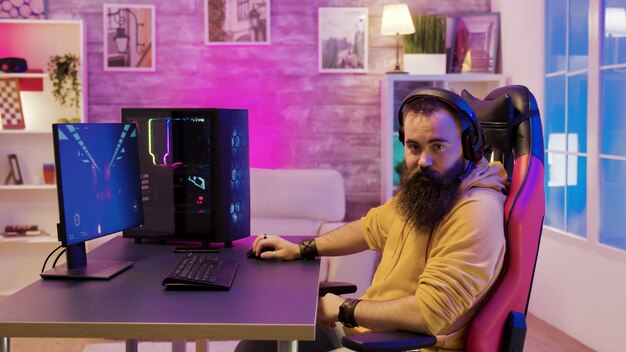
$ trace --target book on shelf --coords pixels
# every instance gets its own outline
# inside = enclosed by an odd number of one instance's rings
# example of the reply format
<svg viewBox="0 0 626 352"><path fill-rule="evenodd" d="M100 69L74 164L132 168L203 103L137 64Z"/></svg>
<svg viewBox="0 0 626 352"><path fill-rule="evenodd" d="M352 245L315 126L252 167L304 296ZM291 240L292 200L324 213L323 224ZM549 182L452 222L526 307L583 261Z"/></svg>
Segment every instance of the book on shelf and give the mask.
<svg viewBox="0 0 626 352"><path fill-rule="evenodd" d="M48 235L45 231L39 229L37 225L5 225L5 230L2 234L3 237L32 236Z"/></svg>

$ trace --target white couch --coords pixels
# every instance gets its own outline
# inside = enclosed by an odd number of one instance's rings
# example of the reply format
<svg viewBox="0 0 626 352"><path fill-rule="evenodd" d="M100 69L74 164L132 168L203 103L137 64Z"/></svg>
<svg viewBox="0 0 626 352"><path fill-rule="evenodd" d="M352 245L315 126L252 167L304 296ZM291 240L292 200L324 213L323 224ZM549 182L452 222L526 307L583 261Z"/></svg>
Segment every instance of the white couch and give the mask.
<svg viewBox="0 0 626 352"><path fill-rule="evenodd" d="M346 200L343 179L338 171L331 169L268 169L250 168L251 234L256 235L260 234L318 236L344 224ZM360 296L370 284L376 263L376 254L372 250L347 256L322 258L320 281L343 281L357 284L357 293L348 296Z"/></svg>

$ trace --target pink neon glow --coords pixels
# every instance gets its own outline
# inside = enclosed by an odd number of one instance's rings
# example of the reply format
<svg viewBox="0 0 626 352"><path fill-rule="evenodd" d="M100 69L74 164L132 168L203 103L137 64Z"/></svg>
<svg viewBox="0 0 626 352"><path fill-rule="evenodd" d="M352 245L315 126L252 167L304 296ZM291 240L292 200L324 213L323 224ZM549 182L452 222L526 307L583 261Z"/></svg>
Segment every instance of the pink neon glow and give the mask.
<svg viewBox="0 0 626 352"><path fill-rule="evenodd" d="M315 107L318 99L324 99L325 93L318 93L316 87L325 87L335 80L317 73L317 60L313 52L300 53L304 57L311 57L310 61L305 63L298 58L298 66L290 62L292 45L273 44L265 46L207 46L201 45L193 50L195 56L181 61L181 52L167 49L159 50L156 72L135 72L130 80L126 72L102 72L102 67L95 64L98 60L87 60L87 56L83 57L83 65L89 69L90 83L83 86L90 91L85 101L90 122L106 122L108 116L119 116L120 108L135 106L156 107L225 108L247 109L249 118L250 162L251 167L277 168L298 166L302 151L296 149L296 139L310 134L310 124L300 122L310 120L316 113ZM41 38L39 33L31 34L13 24L0 25L3 41L0 48L0 57L26 57L29 68L45 69L48 55L27 55L33 42L24 39L26 34ZM73 39L66 42L37 40L38 45L49 45L42 52L73 52ZM156 43L175 43L175 34L166 34L164 39L157 32ZM143 94L146 82L154 82L160 88L152 94ZM101 105L93 103L93 98L114 101L118 103ZM175 82L166 82L173 78L168 67L176 64ZM73 38L73 29L69 29L62 36ZM122 99L118 99L120 91L132 92ZM304 29L305 33L314 33L315 27ZM182 89L183 94L172 94L177 89ZM307 50L315 51L315 46L307 46ZM85 42L85 51L91 50Z"/></svg>

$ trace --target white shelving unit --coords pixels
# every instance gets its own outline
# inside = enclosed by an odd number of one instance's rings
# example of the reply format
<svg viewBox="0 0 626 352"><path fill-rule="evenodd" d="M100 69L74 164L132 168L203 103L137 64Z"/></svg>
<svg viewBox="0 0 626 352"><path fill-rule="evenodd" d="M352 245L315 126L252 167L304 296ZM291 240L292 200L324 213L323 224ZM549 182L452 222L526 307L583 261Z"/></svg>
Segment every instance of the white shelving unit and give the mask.
<svg viewBox="0 0 626 352"><path fill-rule="evenodd" d="M45 184L47 185L6 185L0 186L0 191L9 190L21 191L26 190L54 190L56 189L56 185L49 185Z"/></svg>
<svg viewBox="0 0 626 352"><path fill-rule="evenodd" d="M398 140L397 112L402 101L411 91L417 88L430 86L452 90L460 94L463 89L467 90L473 95L481 99L492 90L506 84L506 78L500 74L476 73L465 73L461 74L425 75L388 74L383 77L381 83L381 203L391 198L397 183L397 175L394 175L394 166L398 163L403 161L403 151L402 146Z"/></svg>
<svg viewBox="0 0 626 352"><path fill-rule="evenodd" d="M0 78L47 78L47 74L45 73L10 73L0 72Z"/></svg>
<svg viewBox="0 0 626 352"><path fill-rule="evenodd" d="M43 70L43 73L0 73L0 78L39 79L43 86L42 90L20 92L22 107L26 128L22 130L2 130L0 125L0 233L8 225L36 225L50 235L22 238L0 238L0 295L9 294L38 278L43 261L51 250L58 246L56 226L59 218L56 185L43 184L43 164L54 163L51 125L62 118L78 118L82 121L86 121L86 98L87 81L84 26L82 21L70 20L66 21L52 20L0 20L0 32L4 41L0 48L0 57L18 57L26 59L29 69ZM80 109L62 107L51 94L52 86L46 64L52 55L62 55L72 53L79 57L81 64L79 71L81 86ZM10 169L7 155L16 153L24 185L4 184Z"/></svg>

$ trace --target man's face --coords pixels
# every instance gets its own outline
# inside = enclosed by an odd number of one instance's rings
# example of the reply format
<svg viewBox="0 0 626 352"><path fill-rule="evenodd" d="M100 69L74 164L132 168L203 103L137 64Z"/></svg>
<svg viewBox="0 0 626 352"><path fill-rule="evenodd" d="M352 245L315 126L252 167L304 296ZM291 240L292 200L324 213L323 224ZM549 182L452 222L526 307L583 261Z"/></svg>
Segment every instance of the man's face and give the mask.
<svg viewBox="0 0 626 352"><path fill-rule="evenodd" d="M404 122L405 143L404 146L404 153L406 165L409 172L413 172L419 167L424 168L428 168L442 175L452 168L462 157L462 149L460 133L460 129L454 117L448 112L444 110L436 110L429 116L410 111L405 117Z"/></svg>
<svg viewBox="0 0 626 352"><path fill-rule="evenodd" d="M405 119L405 148L406 168L401 176L398 195L398 209L400 213L409 224L416 229L426 233L433 230L448 213L456 202L458 189L460 183L459 176L463 174L465 162L461 156L462 151L459 128L454 118L447 112L443 110L436 110L429 116L412 113L408 114Z"/></svg>

